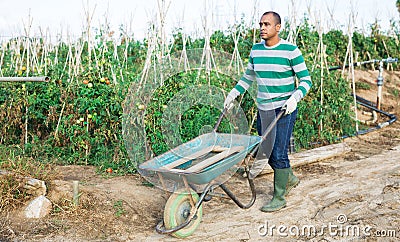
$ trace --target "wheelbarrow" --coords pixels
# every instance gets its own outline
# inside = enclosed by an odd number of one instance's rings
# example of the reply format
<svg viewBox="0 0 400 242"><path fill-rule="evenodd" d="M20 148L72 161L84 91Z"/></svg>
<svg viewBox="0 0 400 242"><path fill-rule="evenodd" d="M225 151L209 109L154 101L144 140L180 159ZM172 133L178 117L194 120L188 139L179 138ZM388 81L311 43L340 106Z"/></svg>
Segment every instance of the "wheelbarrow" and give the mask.
<svg viewBox="0 0 400 242"><path fill-rule="evenodd" d="M139 165L139 170L152 173L157 175L160 182L165 190L167 185L167 180L183 183L183 188L175 190L170 196L167 201L164 210L164 219L157 224L156 231L162 234L170 234L179 238L184 238L192 235L199 225L202 218L202 203L211 199L210 195L216 187L220 187L226 194L231 199L242 209L248 209L253 205L256 199L256 192L252 176L249 176L249 170L250 159L254 158L260 145L266 138L286 110L281 110L275 118L270 124L262 136L254 136L235 134L218 133L217 129L228 109L224 109L221 114L212 132L205 134L178 146L171 150ZM224 184L225 179L219 179L221 175L231 169L242 161L251 192L251 200L246 204L242 203ZM203 185L202 191L196 191L196 185Z"/></svg>

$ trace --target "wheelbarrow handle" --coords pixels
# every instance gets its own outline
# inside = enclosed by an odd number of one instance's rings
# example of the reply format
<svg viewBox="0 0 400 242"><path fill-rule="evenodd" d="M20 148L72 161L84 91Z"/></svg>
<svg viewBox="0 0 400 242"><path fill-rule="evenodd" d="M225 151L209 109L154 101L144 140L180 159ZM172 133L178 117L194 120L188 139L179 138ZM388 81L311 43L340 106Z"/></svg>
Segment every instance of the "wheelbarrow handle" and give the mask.
<svg viewBox="0 0 400 242"><path fill-rule="evenodd" d="M282 108L280 112L278 113L276 117L272 122L267 128L267 129L264 133L262 137L262 140L265 140L268 135L274 127L279 119L282 117L286 110L285 108ZM221 123L224 116L228 110L228 108L224 108L219 117L217 122L214 127L213 131L216 132L218 128Z"/></svg>
<svg viewBox="0 0 400 242"><path fill-rule="evenodd" d="M276 125L278 121L283 115L286 111L286 109L281 109L281 111L277 114L275 118L269 125L263 134L261 138L262 139L258 145L251 151L250 155L254 158L262 142L266 140L267 137L272 130Z"/></svg>
<svg viewBox="0 0 400 242"><path fill-rule="evenodd" d="M267 137L271 131L276 125L278 121L283 115L285 113L286 109L282 109L277 115L273 121L272 121L263 134L261 138L262 138L262 141L266 140Z"/></svg>
<svg viewBox="0 0 400 242"><path fill-rule="evenodd" d="M224 108L219 117L217 122L214 127L213 132L217 132L217 130L220 124L221 123L224 116L228 109L226 108Z"/></svg>

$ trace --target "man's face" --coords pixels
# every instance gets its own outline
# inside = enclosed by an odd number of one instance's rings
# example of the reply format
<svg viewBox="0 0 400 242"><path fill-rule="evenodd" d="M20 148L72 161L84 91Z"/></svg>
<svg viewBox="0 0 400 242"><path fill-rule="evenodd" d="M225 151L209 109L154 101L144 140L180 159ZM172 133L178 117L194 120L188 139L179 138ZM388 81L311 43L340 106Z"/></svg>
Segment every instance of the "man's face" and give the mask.
<svg viewBox="0 0 400 242"><path fill-rule="evenodd" d="M259 24L260 26L260 37L265 40L267 40L275 37L278 35L281 25L275 23L275 20L272 14L266 14L268 15L263 15L261 19Z"/></svg>

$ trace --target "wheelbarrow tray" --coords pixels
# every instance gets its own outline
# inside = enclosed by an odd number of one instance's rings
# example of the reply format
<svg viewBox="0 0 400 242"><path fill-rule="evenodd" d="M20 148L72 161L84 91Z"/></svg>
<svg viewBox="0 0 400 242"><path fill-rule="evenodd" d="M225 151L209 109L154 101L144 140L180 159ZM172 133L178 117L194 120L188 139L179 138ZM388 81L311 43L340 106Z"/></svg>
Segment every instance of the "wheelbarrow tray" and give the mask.
<svg viewBox="0 0 400 242"><path fill-rule="evenodd" d="M206 184L215 179L223 173L244 159L249 152L258 144L261 142L262 138L258 136L252 136L237 134L231 134L212 132L202 135L176 147L169 151L139 165L139 170L143 170L147 172L154 172L166 179L170 179L176 181L182 181L184 177L188 183L195 184ZM194 166L202 166L201 161L193 154L203 154L204 158L213 151L212 147L217 147L223 150L232 150L237 151L220 160L214 159L217 162L212 162L201 169L193 170Z"/></svg>

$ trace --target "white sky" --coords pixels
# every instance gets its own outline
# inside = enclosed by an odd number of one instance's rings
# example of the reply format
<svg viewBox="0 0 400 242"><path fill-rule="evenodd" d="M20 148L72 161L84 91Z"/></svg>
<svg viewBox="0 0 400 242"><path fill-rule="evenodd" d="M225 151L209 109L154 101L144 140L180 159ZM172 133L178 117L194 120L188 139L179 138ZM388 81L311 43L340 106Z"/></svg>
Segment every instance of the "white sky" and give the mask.
<svg viewBox="0 0 400 242"><path fill-rule="evenodd" d="M202 33L202 16L206 16L213 29L224 29L232 25L244 15L246 23L251 23L254 15L257 21L262 13L269 10L277 11L281 16L283 20L288 20L291 16L291 1L295 2L296 16L298 22L303 18L304 14L308 13L307 6L310 6L312 15L310 20L321 19L325 31L332 22L328 9L333 12L334 23L346 31L349 20L349 15L352 8L356 16L356 27L362 30L369 31L370 24L377 18L384 29L388 28L390 19L399 20L399 14L395 6L396 0L185 0L165 0L166 3L171 3L166 16L167 33L171 33L171 28L183 27L188 34ZM84 6L87 6L88 0L0 0L0 38L24 35L24 27L29 26L28 15L32 17L32 24L30 36L37 36L48 28L52 36L56 36L60 34L66 35L67 31L73 36L81 36L82 29L86 24ZM98 27L108 21L112 30L118 31L120 25L131 26L131 31L137 39L143 38L146 34L149 22L154 19L158 11L158 0L89 0L89 12L93 14L92 27Z"/></svg>

